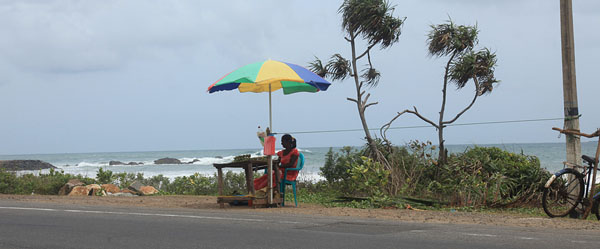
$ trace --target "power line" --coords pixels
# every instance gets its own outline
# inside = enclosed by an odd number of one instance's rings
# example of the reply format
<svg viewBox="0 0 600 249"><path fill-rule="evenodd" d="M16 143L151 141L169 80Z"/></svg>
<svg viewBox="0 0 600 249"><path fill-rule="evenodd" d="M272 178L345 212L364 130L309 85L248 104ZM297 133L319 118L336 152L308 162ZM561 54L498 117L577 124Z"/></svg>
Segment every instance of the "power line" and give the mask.
<svg viewBox="0 0 600 249"><path fill-rule="evenodd" d="M564 120L564 118L544 118L542 119L530 119L518 120L498 121L476 122L466 123L450 124L446 126L459 126L482 125L492 124L515 123L536 122L547 121ZM293 134L299 134L322 133L330 133L347 132L351 132L362 131L365 129L339 129L337 130L326 130L304 131L299 131L283 132L273 133L276 134L280 134L284 133ZM424 128L433 127L430 125L419 125L417 126L403 126L391 127L388 129L407 129L420 128ZM368 130L378 130L381 128L372 128Z"/></svg>

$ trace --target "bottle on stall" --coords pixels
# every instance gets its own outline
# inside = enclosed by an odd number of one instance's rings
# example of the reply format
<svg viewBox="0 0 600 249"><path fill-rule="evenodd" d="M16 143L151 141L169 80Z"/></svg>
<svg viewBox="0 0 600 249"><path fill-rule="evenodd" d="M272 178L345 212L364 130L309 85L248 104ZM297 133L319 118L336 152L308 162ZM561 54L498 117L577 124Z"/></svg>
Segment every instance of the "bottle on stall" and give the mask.
<svg viewBox="0 0 600 249"><path fill-rule="evenodd" d="M263 131L259 125L258 127L257 136L261 144L261 146L265 147L264 146L264 141L266 136L266 132L264 130Z"/></svg>

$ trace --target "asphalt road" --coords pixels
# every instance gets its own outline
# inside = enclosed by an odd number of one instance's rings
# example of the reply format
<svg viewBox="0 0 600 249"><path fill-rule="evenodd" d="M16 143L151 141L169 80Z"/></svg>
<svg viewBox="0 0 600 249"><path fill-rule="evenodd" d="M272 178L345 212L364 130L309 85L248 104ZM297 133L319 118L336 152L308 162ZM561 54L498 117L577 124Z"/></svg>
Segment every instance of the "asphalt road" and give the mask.
<svg viewBox="0 0 600 249"><path fill-rule="evenodd" d="M600 235L584 231L549 230L537 228L522 228L490 226L408 223L346 218L297 215L275 215L271 214L242 212L231 210L147 209L131 207L90 207L4 201L0 201L0 248L437 248L591 248L600 246Z"/></svg>

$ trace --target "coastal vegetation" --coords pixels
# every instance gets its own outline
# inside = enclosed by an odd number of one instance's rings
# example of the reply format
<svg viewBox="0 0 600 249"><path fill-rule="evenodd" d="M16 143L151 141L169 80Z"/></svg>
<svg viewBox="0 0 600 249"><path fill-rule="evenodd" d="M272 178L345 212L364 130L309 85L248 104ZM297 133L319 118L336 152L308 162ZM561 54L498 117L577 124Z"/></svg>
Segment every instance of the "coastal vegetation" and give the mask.
<svg viewBox="0 0 600 249"><path fill-rule="evenodd" d="M137 181L143 185L152 186L161 192L159 194L196 195L216 195L218 192L216 175L210 176L201 175L197 173L193 175L178 177L172 180L167 177L160 175L149 177L144 177L143 173L116 173L101 168L97 171L95 179L79 175L67 174L62 171L51 169L48 174L35 174L31 173L19 175L15 172L0 170L0 194L26 194L57 195L60 189L71 179L77 179L86 184L114 184L120 188L125 189L133 183ZM230 194L244 193L246 189L245 175L242 173L237 173L229 171L224 174L224 189L225 193Z"/></svg>
<svg viewBox="0 0 600 249"><path fill-rule="evenodd" d="M537 208L539 204L544 182L550 177L550 173L541 167L537 157L508 152L497 148L473 147L463 152L449 155L448 163L440 166L437 161L436 146L429 142L413 141L404 146L390 146L376 139L378 147L392 167L390 170L368 156L370 147L366 145L360 148L345 147L337 151L330 149L326 156L326 162L320 170L324 180L318 181L302 181L298 183L299 192L298 201L317 203L327 206L341 206L361 208L450 208L460 210L469 210L485 208ZM0 194L27 194L56 195L62 187L71 179L77 179L86 184L114 184L123 189L136 182L156 188L161 195L218 195L218 183L216 175L195 174L171 179L162 175L144 177L143 173L117 173L100 168L94 178L68 174L52 169L46 174L25 174L19 175L14 172L0 171ZM229 195L246 194L245 174L228 171L224 175L224 194Z"/></svg>
<svg viewBox="0 0 600 249"><path fill-rule="evenodd" d="M57 171L51 168L48 174L28 174L18 175L14 172L3 170L5 169L0 169L0 193L5 194L33 194L54 195L58 194L60 188L64 186L70 179L78 179L87 184L95 183L94 179L89 178L78 175L65 174L61 171Z"/></svg>
<svg viewBox="0 0 600 249"><path fill-rule="evenodd" d="M380 142L379 147L393 167L390 171L367 157L367 145L361 149L346 147L339 152L329 151L325 165L321 168L322 174L326 181L321 184L338 192L338 196L346 196L347 200L366 202L362 204L377 207L395 206L398 204L415 202L431 206L470 207L528 207L539 206L544 183L550 177L550 173L541 167L538 157L508 152L498 148L474 147L462 153L450 154L446 164L440 165L435 157L436 147L429 142L414 141L405 146L390 146ZM316 195L321 187L317 184L310 188Z"/></svg>

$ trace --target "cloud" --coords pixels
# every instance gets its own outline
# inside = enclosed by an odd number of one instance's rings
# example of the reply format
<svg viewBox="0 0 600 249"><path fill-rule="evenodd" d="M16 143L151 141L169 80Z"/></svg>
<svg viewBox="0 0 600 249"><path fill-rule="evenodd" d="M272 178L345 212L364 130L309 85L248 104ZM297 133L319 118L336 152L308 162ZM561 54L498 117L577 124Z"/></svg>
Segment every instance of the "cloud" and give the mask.
<svg viewBox="0 0 600 249"><path fill-rule="evenodd" d="M245 1L220 2L172 1L37 1L32 2L11 1L0 3L0 37L11 37L0 41L0 58L22 70L41 73L74 73L115 70L126 66L133 61L159 61L166 58L179 57L183 60L193 57L205 58L208 54L226 58L256 58L272 56L271 50L283 47L287 50L294 44L311 37L302 37L312 26L304 24L305 12L310 8L277 1L267 1L259 5ZM295 22L297 26L284 26Z"/></svg>
<svg viewBox="0 0 600 249"><path fill-rule="evenodd" d="M68 6L68 2L44 2L19 2L5 3L0 9L0 23L2 23L1 36L12 38L0 40L0 51L7 62L25 71L52 72L71 72L103 70L115 67L118 63L118 55L107 46L102 39L94 35L94 30L89 28L89 18L86 13L77 11L77 6Z"/></svg>
<svg viewBox="0 0 600 249"><path fill-rule="evenodd" d="M177 49L201 44L203 33L211 26L202 24L209 10L202 10L198 13L178 2L155 1L104 1L100 2L84 1L56 1L18 2L3 2L0 6L0 36L11 38L0 41L0 52L4 60L25 71L52 73L68 73L118 69L133 60L155 59Z"/></svg>

